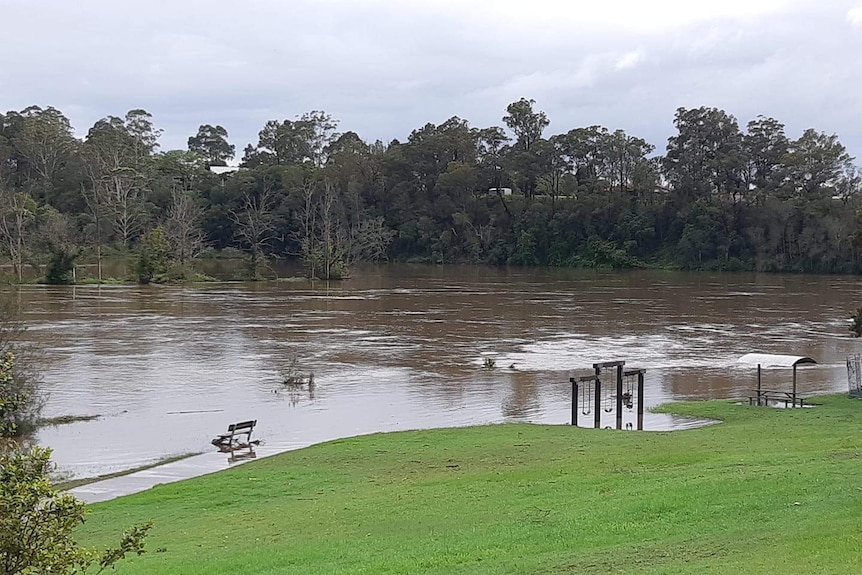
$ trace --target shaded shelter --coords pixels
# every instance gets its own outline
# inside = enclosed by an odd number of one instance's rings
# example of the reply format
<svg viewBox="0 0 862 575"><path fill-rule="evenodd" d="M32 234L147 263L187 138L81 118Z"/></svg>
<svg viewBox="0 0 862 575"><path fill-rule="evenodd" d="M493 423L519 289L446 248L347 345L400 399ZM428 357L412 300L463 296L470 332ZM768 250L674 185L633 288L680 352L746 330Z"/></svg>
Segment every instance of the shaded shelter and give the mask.
<svg viewBox="0 0 862 575"><path fill-rule="evenodd" d="M818 361L806 356L800 356L776 354L752 353L741 356L737 361L744 364L757 366L757 398L759 406L761 397L767 397L771 394L787 392L780 392L766 391L762 390L762 377L761 373L762 367L772 368L777 367L792 367L792 391L789 396L795 406L797 399L797 366L804 364L816 364Z"/></svg>

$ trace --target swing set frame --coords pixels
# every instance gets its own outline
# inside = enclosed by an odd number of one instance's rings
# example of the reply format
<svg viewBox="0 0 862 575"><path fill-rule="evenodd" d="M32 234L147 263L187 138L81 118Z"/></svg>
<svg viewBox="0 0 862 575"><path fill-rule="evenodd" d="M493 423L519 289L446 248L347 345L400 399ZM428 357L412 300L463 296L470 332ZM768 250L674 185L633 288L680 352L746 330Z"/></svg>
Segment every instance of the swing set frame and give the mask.
<svg viewBox="0 0 862 575"><path fill-rule="evenodd" d="M572 388L571 425L577 426L579 418L578 401L582 396L580 410L583 415L590 415L593 402L594 408L593 427L597 429L601 427L601 420L602 406L599 399L602 395L602 371L611 368L615 370L616 395L615 409L611 407L608 412L615 411L616 430L621 430L623 426L623 405L631 410L634 391L634 386L630 378L637 377L637 430L643 430L644 401L643 403L645 369L636 369L624 370L625 360L593 363L594 374L590 375L570 378ZM624 382L628 384L624 392Z"/></svg>

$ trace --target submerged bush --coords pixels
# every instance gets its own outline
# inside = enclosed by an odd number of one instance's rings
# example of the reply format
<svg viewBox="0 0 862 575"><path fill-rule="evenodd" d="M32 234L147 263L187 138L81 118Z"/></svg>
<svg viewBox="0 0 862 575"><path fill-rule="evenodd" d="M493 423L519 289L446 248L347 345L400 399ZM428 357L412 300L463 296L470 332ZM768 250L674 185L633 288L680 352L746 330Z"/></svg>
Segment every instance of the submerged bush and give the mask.
<svg viewBox="0 0 862 575"><path fill-rule="evenodd" d="M11 298L0 299L0 436L14 436L29 432L34 428L44 402L44 397L40 390L41 379L37 370L38 353L36 349L20 342L24 327L19 318L17 308Z"/></svg>
<svg viewBox="0 0 862 575"><path fill-rule="evenodd" d="M172 251L161 227L157 227L149 233L141 243L138 262L138 279L141 284L147 284L153 282L162 282L167 281L166 275L171 264L170 252Z"/></svg>
<svg viewBox="0 0 862 575"><path fill-rule="evenodd" d="M862 337L862 307L859 307L850 317L852 323L849 328L852 333L854 337Z"/></svg>
<svg viewBox="0 0 862 575"><path fill-rule="evenodd" d="M74 250L65 248L56 248L51 251L51 256L46 268L45 283L52 285L68 285L74 283L74 273L75 261L78 255Z"/></svg>

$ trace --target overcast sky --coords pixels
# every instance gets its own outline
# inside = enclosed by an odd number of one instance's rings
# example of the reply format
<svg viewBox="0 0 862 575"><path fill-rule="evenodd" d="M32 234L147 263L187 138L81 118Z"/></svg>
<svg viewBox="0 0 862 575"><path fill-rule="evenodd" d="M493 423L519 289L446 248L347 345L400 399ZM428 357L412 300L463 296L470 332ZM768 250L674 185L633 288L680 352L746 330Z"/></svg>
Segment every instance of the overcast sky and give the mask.
<svg viewBox="0 0 862 575"><path fill-rule="evenodd" d="M405 139L413 129L458 115L477 127L500 125L507 104L522 97L533 98L552 120L546 136L580 126L599 124L645 138L664 151L676 107L716 106L734 115L742 125L762 113L784 122L792 138L808 127L836 134L862 164L862 0L837 0L248 0L241 2L205 0L0 0L3 29L0 39L0 110L19 110L33 104L60 108L82 136L98 118L141 107L153 114L156 125L164 130L161 149L182 148L201 123L223 124L240 154L267 120L291 118L309 110L324 110L340 121L340 131L354 130L367 140Z"/></svg>

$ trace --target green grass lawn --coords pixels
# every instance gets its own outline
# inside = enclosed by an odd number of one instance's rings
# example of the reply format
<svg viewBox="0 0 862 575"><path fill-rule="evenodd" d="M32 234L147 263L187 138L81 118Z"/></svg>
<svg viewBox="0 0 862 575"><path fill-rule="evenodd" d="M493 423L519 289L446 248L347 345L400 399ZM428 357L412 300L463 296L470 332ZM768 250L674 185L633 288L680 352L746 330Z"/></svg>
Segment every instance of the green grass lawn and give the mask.
<svg viewBox="0 0 862 575"><path fill-rule="evenodd" d="M117 573L189 574L250 573L480 574L487 573L862 573L862 401L827 396L817 408L788 410L742 406L720 401L665 405L664 411L720 419L725 423L687 431L642 433L517 424L374 435L331 442L96 505L79 535L86 544L106 544L132 523L155 520L146 555L121 562Z"/></svg>

